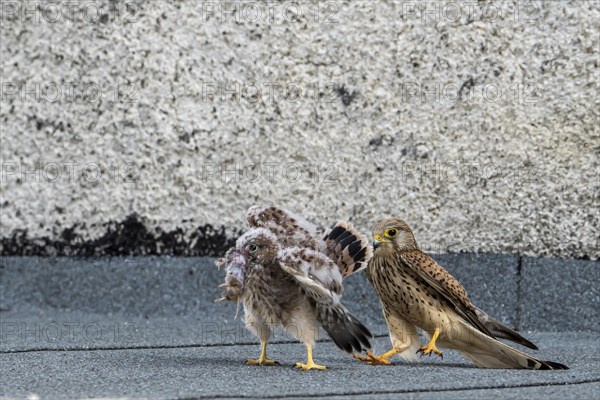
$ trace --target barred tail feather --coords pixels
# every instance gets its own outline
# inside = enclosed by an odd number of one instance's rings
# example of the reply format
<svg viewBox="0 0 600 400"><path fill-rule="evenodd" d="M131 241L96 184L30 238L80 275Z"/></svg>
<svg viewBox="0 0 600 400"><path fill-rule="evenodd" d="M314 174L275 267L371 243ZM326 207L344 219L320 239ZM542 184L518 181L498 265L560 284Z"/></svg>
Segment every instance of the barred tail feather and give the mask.
<svg viewBox="0 0 600 400"><path fill-rule="evenodd" d="M366 268L368 262L371 258L373 254L373 249L367 237L359 232L349 223L343 221L339 222L325 235L324 240L326 244L326 255L332 259L338 267L343 277L345 277L362 270Z"/></svg>
<svg viewBox="0 0 600 400"><path fill-rule="evenodd" d="M350 353L355 352L359 353L372 347L370 341L373 337L370 331L341 304L334 305L336 306L317 305L317 318L325 330L337 346L344 351Z"/></svg>

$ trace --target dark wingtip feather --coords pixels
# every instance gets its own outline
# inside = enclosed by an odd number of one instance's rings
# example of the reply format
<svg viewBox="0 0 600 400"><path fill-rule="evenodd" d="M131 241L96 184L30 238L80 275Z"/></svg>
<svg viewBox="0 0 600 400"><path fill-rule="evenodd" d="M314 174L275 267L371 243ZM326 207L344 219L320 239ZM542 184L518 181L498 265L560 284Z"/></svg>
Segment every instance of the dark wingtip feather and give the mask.
<svg viewBox="0 0 600 400"><path fill-rule="evenodd" d="M326 255L335 261L340 271L344 277L348 276L365 268L373 252L368 240L366 236L357 231L351 224L344 221L339 221L323 239L327 246Z"/></svg>
<svg viewBox="0 0 600 400"><path fill-rule="evenodd" d="M349 255L352 257L356 259L356 255L363 249L362 243L360 240L356 240L348 246Z"/></svg>
<svg viewBox="0 0 600 400"><path fill-rule="evenodd" d="M491 317L481 309L475 307L475 314L488 330L492 333L495 338L505 339L524 346L534 350L539 350L539 348L532 342L525 338L518 332L512 329Z"/></svg>
<svg viewBox="0 0 600 400"><path fill-rule="evenodd" d="M570 368L569 367L563 364L557 362L549 361L541 361L542 365L541 370L567 370Z"/></svg>
<svg viewBox="0 0 600 400"><path fill-rule="evenodd" d="M539 350L538 346L532 342L525 338L517 332L510 329L498 323L501 327L507 329L498 329L498 325L494 328L488 323L483 323L489 328L491 327L490 331L498 338L509 340L513 342L529 348L535 350Z"/></svg>
<svg viewBox="0 0 600 400"><path fill-rule="evenodd" d="M528 340L523 338L525 340L523 340L519 342L515 342L534 350L539 350L539 347L532 342Z"/></svg>
<svg viewBox="0 0 600 400"><path fill-rule="evenodd" d="M345 239L346 239L353 234L348 230L347 229L343 232L335 239L334 240L339 244Z"/></svg>
<svg viewBox="0 0 600 400"><path fill-rule="evenodd" d="M359 239L354 235L350 233L350 234L338 242L339 246L343 249L347 247L352 243L353 243Z"/></svg>
<svg viewBox="0 0 600 400"><path fill-rule="evenodd" d="M353 256L355 261L359 262L364 261L365 257L367 253L367 247L363 247L355 256Z"/></svg>
<svg viewBox="0 0 600 400"><path fill-rule="evenodd" d="M346 231L344 227L340 226L335 226L329 233L326 238L327 239L336 240L342 233Z"/></svg>

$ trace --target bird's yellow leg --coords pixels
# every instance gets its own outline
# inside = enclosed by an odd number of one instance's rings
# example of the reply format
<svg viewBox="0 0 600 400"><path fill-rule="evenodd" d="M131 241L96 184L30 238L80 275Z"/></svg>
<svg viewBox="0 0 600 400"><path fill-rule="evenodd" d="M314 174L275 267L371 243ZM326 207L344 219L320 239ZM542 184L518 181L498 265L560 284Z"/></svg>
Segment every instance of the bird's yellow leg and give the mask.
<svg viewBox="0 0 600 400"><path fill-rule="evenodd" d="M308 345L306 345L307 351L307 362L306 364L300 363L296 363L296 368L303 369L301 370L307 371L313 369L321 370L325 370L328 368L325 366L316 364L313 360L312 351L312 347Z"/></svg>
<svg viewBox="0 0 600 400"><path fill-rule="evenodd" d="M362 356L358 354L353 354L354 358L364 361L371 365L389 365L392 363L387 359L400 351L394 348L389 351L379 356L376 355L368 351L366 352L367 356Z"/></svg>
<svg viewBox="0 0 600 400"><path fill-rule="evenodd" d="M436 328L432 336L430 341L426 346L422 346L417 352L418 353L422 353L421 356L426 355L431 355L431 351L432 352L438 355L443 358L443 354L435 345L435 343L438 337L440 332L438 328Z"/></svg>
<svg viewBox="0 0 600 400"><path fill-rule="evenodd" d="M257 360L251 359L246 360L247 365L274 365L278 364L277 362L273 360L268 358L266 353L267 343L266 341L261 341L261 354L259 358Z"/></svg>

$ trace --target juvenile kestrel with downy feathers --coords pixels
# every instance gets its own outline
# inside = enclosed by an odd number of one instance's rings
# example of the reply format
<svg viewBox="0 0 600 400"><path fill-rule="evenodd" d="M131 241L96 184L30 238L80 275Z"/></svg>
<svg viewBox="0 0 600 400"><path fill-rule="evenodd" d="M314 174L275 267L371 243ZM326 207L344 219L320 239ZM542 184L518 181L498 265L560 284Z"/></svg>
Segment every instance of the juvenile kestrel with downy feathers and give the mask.
<svg viewBox="0 0 600 400"><path fill-rule="evenodd" d="M350 353L370 349L371 332L340 303L343 288L342 283L343 278L364 269L372 255L372 248L367 237L359 233L347 222L339 222L323 236L319 236L316 226L293 214L275 207L251 207L246 215L250 230L238 238L235 247L228 250L227 254L216 262L218 267L226 266L227 272L222 299L243 304L246 325L261 341L262 350L259 358L246 360L249 365L272 365L277 363L267 357L267 343L273 328L281 328L304 343L307 349L307 363L297 363L296 367L306 370L327 368L313 361L312 350L321 325L339 348Z"/></svg>
<svg viewBox="0 0 600 400"><path fill-rule="evenodd" d="M373 364L390 364L389 357L397 354L408 360L414 359L417 353L424 355L436 354L443 355L436 345L457 350L479 367L486 368L555 369L569 369L564 364L536 359L497 340L501 338L538 350L537 346L513 330L490 317L471 302L464 287L438 263L420 249L409 226L399 218L387 218L378 223L373 230L375 252L366 271L369 280L379 295L388 327L393 348L379 357L367 351L367 357L355 355L355 357ZM430 334L430 341L426 346L422 346L416 327Z"/></svg>

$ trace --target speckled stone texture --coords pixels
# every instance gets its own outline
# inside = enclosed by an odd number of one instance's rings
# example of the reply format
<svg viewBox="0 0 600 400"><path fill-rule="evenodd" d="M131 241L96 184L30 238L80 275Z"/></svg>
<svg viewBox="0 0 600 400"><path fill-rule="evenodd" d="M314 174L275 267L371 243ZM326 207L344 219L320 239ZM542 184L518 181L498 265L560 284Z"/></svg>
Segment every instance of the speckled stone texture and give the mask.
<svg viewBox="0 0 600 400"><path fill-rule="evenodd" d="M347 217L362 229L370 229L376 220L390 213L403 217L413 228L422 248L434 251L515 252L539 256L599 258L598 231L599 156L598 111L599 5L594 1L472 2L332 1L288 7L276 2L270 10L266 3L150 1L102 1L50 8L46 2L3 2L0 34L2 94L0 105L2 177L1 183L2 239L26 229L28 238L60 238L65 232L83 242L105 234L105 224L137 213L151 231L181 229L185 236L201 225L224 226L231 236L242 227L245 210L255 203L277 203L324 225Z"/></svg>

